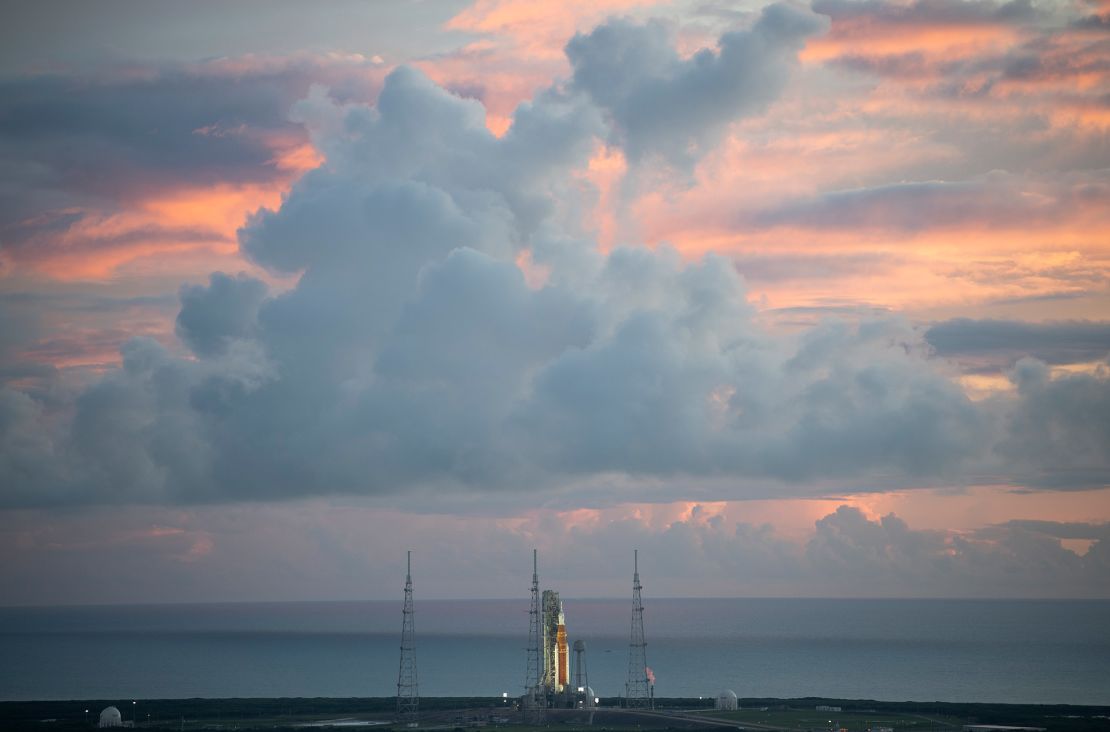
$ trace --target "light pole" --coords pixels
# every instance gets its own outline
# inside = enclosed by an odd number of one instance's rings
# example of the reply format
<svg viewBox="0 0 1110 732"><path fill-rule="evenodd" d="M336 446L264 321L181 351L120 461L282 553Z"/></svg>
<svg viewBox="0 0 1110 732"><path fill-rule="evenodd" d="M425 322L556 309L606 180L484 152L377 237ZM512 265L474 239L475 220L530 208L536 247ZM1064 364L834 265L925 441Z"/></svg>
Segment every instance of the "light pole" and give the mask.
<svg viewBox="0 0 1110 732"><path fill-rule="evenodd" d="M137 701L133 700L133 717L132 721L133 723L133 727L135 726L136 718L136 709Z"/></svg>
<svg viewBox="0 0 1110 732"><path fill-rule="evenodd" d="M87 708L84 710L85 716L85 724L87 727L88 723L88 715L89 711Z"/></svg>

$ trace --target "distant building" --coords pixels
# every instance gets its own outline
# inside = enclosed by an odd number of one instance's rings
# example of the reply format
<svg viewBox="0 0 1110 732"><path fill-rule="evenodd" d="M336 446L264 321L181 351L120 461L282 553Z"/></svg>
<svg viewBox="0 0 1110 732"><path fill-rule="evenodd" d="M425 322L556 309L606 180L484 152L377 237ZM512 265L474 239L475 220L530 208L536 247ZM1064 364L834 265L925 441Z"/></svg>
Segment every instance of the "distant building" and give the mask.
<svg viewBox="0 0 1110 732"><path fill-rule="evenodd" d="M1046 728L1042 727L1024 726L990 725L992 724L970 724L963 727L964 732L1046 732Z"/></svg>
<svg viewBox="0 0 1110 732"><path fill-rule="evenodd" d="M720 710L736 710L739 708L738 703L738 698L736 693L728 689L724 689L717 695L715 703L715 709Z"/></svg>
<svg viewBox="0 0 1110 732"><path fill-rule="evenodd" d="M114 706L109 706L100 713L99 719L98 728L118 728L123 726L122 715L118 708Z"/></svg>
<svg viewBox="0 0 1110 732"><path fill-rule="evenodd" d="M815 707L815 711L834 712L841 712L842 708L839 706L819 705Z"/></svg>

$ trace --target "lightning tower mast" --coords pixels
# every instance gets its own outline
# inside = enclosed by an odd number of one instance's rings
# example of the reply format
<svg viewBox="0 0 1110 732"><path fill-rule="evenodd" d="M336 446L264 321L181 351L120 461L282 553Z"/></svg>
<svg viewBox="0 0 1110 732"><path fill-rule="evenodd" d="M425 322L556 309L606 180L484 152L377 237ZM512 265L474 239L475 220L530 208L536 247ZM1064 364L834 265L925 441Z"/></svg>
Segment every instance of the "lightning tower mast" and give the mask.
<svg viewBox="0 0 1110 732"><path fill-rule="evenodd" d="M530 621L525 687L525 705L534 708L541 708L546 706L546 695L542 687L542 663L540 633L541 616L539 584L538 579L538 551L533 549L533 572L531 594Z"/></svg>
<svg viewBox="0 0 1110 732"><path fill-rule="evenodd" d="M633 606L629 650L628 677L626 688L626 703L628 707L645 707L650 705L650 695L651 691L646 660L646 646L643 627L643 609L641 593L642 588L638 572L638 550L634 550Z"/></svg>
<svg viewBox="0 0 1110 732"><path fill-rule="evenodd" d="M415 651L414 611L413 602L413 586L411 574L411 551L407 551L407 570L404 594L403 623L400 660L397 690L397 713L400 720L415 728L418 718L419 697Z"/></svg>

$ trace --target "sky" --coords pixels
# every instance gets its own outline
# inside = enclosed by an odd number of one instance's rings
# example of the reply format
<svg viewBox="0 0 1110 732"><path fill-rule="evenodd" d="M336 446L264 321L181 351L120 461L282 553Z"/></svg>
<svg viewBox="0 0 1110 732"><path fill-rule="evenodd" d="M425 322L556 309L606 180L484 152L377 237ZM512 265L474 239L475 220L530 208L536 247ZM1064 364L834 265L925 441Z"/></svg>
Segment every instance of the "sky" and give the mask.
<svg viewBox="0 0 1110 732"><path fill-rule="evenodd" d="M1110 597L1110 11L1107 0L743 0L563 0L118 1L17 2L0 36L0 602L17 605L365 599L399 599L408 548L422 597L525 597L536 547L543 583L573 598L630 594L632 549L638 549L645 596Z"/></svg>

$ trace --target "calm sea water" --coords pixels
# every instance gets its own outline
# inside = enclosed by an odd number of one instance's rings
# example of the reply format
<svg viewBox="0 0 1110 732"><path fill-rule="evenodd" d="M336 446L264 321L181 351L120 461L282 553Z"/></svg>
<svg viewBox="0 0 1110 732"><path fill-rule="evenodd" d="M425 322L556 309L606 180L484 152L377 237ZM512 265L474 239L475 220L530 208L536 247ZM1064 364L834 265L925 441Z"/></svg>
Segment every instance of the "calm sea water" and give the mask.
<svg viewBox="0 0 1110 732"><path fill-rule="evenodd" d="M647 599L645 614L648 660L657 677L656 696L699 696L730 687L742 697L818 696L891 700L1110 704L1110 601L830 600L802 599ZM401 618L399 602L382 603L298 603L50 608L0 608L0 699L34 699L328 696L387 696L395 693ZM418 601L416 619L420 693L431 696L520 694L523 684L528 616L526 602L509 601ZM626 600L567 600L565 604L569 638L585 640L589 683L601 695L620 695L626 676L631 603Z"/></svg>

